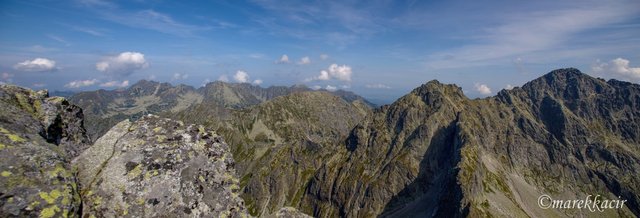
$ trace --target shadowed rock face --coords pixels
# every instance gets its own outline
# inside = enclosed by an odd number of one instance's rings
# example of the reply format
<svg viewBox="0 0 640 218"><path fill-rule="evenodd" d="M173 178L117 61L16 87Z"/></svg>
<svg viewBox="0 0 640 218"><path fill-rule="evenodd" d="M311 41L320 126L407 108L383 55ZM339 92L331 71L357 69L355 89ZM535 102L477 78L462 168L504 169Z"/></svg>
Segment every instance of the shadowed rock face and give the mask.
<svg viewBox="0 0 640 218"><path fill-rule="evenodd" d="M104 216L151 217L165 216L176 217L192 216L197 217L239 217L247 215L243 200L239 197L240 191L239 183L234 167L234 161L228 147L218 135L195 125L185 126L179 122L148 115L135 122L123 121L115 126L75 160L79 170L79 179L83 187L81 193L84 201L83 214Z"/></svg>
<svg viewBox="0 0 640 218"><path fill-rule="evenodd" d="M612 80L608 82L585 75L574 69L560 69L512 90L503 90L495 97L473 100L465 98L459 88L432 81L418 88L389 106L382 107L353 129L337 160L324 164L314 176L306 190L302 211L321 217L363 217L380 216L403 217L456 216L506 216L555 217L576 216L597 217L640 216L639 204L640 182L637 177L640 170L640 85ZM556 199L583 199L587 196L599 194L606 199L627 199L624 209L593 213L586 210L543 210L537 206L538 197L544 193Z"/></svg>
<svg viewBox="0 0 640 218"><path fill-rule="evenodd" d="M78 214L81 207L81 202L78 192L78 185L72 168L68 162L71 158L75 157L87 147L89 141L84 131L82 111L79 107L69 104L65 99L58 97L48 97L47 91L34 91L10 85L0 85L0 146L0 217L11 217L38 216L42 217L67 216L73 216Z"/></svg>

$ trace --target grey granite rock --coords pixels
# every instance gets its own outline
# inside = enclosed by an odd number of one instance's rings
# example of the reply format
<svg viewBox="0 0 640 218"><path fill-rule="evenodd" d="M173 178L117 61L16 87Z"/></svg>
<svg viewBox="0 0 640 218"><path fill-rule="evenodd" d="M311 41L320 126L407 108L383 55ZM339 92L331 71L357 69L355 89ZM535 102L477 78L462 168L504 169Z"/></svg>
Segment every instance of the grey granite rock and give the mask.
<svg viewBox="0 0 640 218"><path fill-rule="evenodd" d="M160 216L177 217L243 217L248 215L244 206L244 201L239 197L240 189L234 166L234 161L228 147L217 134L195 125L186 126L180 122L148 115L135 122L123 121L115 126L74 161L79 170L79 179L83 187L81 193L84 204L82 214L100 217L156 217Z"/></svg>

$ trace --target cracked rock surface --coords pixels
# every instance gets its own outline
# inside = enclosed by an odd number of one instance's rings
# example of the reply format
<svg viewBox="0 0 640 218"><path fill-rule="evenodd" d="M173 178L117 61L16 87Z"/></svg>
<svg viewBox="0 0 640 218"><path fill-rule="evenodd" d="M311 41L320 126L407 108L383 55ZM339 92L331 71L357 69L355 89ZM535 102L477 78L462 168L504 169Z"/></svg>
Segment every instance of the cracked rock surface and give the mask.
<svg viewBox="0 0 640 218"><path fill-rule="evenodd" d="M35 91L10 85L0 85L0 217L35 217L74 216L79 213L81 206L76 179L69 161L88 146L88 140L83 125L82 110L78 107L70 104L64 98L56 97L49 97L47 90Z"/></svg>
<svg viewBox="0 0 640 218"><path fill-rule="evenodd" d="M179 217L243 217L248 215L244 206L244 202L239 196L240 188L234 167L235 163L227 145L216 133L205 130L202 126L191 125L186 126L181 122L149 115L135 122L123 121L118 124L97 141L74 161L78 168L79 179L83 187L81 191L83 202L83 215L95 215L99 217L156 217L160 216Z"/></svg>

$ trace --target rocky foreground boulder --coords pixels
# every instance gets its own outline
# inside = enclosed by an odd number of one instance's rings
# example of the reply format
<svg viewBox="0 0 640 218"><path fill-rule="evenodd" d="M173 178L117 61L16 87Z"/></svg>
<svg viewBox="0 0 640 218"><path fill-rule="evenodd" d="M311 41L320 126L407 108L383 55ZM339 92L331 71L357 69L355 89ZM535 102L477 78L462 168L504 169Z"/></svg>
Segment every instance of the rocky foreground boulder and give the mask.
<svg viewBox="0 0 640 218"><path fill-rule="evenodd" d="M34 217L73 216L80 213L81 202L78 192L78 184L69 160L77 155L88 146L88 139L84 130L82 110L59 97L49 97L46 90L36 92L31 90L9 85L0 85L0 217Z"/></svg>
<svg viewBox="0 0 640 218"><path fill-rule="evenodd" d="M49 97L47 91L36 91L3 84L0 88L0 165L0 217L249 217L240 194L239 181L235 171L235 163L227 145L219 135L200 126L185 125L181 122L148 115L135 122L126 120L119 123L91 146L83 125L84 119L82 109L59 97ZM273 217L309 217L292 208L283 208Z"/></svg>
<svg viewBox="0 0 640 218"><path fill-rule="evenodd" d="M181 122L149 115L135 122L121 121L74 161L78 167L80 182L83 186L81 193L84 205L82 214L112 217L156 217L160 216L179 217L243 217L247 215L243 200L239 197L240 191L239 183L234 167L234 161L227 145L217 134L195 125L186 126Z"/></svg>

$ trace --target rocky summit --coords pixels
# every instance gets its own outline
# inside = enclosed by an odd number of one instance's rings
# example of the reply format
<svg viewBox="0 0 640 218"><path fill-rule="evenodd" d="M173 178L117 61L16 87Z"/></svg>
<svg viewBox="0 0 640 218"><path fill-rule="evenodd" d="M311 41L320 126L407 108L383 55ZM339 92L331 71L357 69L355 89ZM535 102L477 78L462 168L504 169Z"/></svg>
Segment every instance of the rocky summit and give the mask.
<svg viewBox="0 0 640 218"><path fill-rule="evenodd" d="M181 217L189 216L196 217L243 217L247 215L243 200L239 197L240 191L239 183L234 167L234 161L227 145L216 133L206 130L201 126L192 125L186 126L180 122L148 115L132 123L127 120L120 122L96 142L74 161L78 168L78 177L82 187L80 193L83 200L83 214L110 217L156 217L160 216Z"/></svg>

